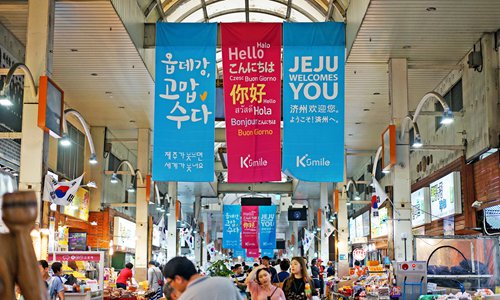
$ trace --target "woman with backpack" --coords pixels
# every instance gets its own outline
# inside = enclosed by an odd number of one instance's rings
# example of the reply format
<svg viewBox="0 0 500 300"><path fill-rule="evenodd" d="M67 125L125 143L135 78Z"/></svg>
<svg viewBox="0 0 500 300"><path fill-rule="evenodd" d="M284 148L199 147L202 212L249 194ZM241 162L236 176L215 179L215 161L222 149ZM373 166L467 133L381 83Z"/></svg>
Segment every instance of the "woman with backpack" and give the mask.
<svg viewBox="0 0 500 300"><path fill-rule="evenodd" d="M148 267L148 281L149 293L147 294L150 294L149 299L154 300L159 300L162 296L162 288L164 280L163 277L161 270L156 266L156 262L154 261L150 261Z"/></svg>

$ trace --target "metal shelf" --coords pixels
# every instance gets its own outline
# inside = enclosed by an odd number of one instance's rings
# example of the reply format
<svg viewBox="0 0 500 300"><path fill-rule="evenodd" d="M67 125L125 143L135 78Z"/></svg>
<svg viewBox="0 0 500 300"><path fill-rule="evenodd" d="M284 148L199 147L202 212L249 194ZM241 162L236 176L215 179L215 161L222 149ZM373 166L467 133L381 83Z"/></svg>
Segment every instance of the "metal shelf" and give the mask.
<svg viewBox="0 0 500 300"><path fill-rule="evenodd" d="M492 275L487 275L489 274L481 275L472 275L474 274L468 275L452 275L454 274L446 275L433 275L429 274L428 273L427 278L443 278L447 279L462 278L490 278L494 276Z"/></svg>

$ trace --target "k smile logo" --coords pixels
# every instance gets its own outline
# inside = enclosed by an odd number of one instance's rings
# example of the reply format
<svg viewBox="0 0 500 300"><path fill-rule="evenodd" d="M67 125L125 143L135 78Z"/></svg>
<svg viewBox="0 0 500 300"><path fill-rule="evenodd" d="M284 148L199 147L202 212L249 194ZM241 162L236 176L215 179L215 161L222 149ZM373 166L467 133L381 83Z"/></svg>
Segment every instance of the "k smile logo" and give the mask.
<svg viewBox="0 0 500 300"><path fill-rule="evenodd" d="M250 158L250 155L247 155L245 158L241 157L240 158L240 167L243 168L248 168L249 166L248 167L248 162Z"/></svg>
<svg viewBox="0 0 500 300"><path fill-rule="evenodd" d="M240 157L240 168L262 167L264 167L268 165L268 161L263 158L262 157L256 160L252 159L250 154L244 157Z"/></svg>
<svg viewBox="0 0 500 300"><path fill-rule="evenodd" d="M304 154L306 155L300 156L301 155L296 156L296 166L297 168L304 167L302 168L309 167L329 167L331 164L330 160L326 159L327 158L322 157L318 159L313 159L309 158L309 154Z"/></svg>
<svg viewBox="0 0 500 300"><path fill-rule="evenodd" d="M305 154L305 155L301 157L299 156L296 157L296 166L299 167L306 167L306 165L304 161L308 156L308 154Z"/></svg>

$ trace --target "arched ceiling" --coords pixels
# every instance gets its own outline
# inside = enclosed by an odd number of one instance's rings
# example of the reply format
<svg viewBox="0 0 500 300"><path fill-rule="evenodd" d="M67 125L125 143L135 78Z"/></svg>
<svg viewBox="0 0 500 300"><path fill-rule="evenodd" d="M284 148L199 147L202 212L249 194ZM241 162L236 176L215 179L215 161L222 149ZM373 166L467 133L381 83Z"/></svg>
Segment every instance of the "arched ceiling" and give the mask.
<svg viewBox="0 0 500 300"><path fill-rule="evenodd" d="M152 4L160 2L163 14L159 18L169 22L219 22L223 20L225 22L280 22L284 21L297 22L313 22L334 20L337 21L344 21L347 0L150 0Z"/></svg>

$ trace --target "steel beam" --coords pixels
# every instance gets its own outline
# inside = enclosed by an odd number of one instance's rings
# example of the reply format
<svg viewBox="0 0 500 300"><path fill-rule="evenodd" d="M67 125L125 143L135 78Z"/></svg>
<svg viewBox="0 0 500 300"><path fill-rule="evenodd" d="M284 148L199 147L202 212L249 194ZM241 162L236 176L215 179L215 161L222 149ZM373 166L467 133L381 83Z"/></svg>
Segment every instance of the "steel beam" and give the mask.
<svg viewBox="0 0 500 300"><path fill-rule="evenodd" d="M165 20L165 13L161 4L161 0L156 0L157 5L156 6L158 12L161 18L161 20Z"/></svg>
<svg viewBox="0 0 500 300"><path fill-rule="evenodd" d="M288 0L287 7L286 17L286 21L289 21L291 15L292 5L292 0Z"/></svg>
<svg viewBox="0 0 500 300"><path fill-rule="evenodd" d="M412 151L424 150L427 151L462 151L466 150L466 146L460 145L424 145L423 147L419 148L411 148Z"/></svg>
<svg viewBox="0 0 500 300"><path fill-rule="evenodd" d="M112 207L136 207L136 203L110 203L109 206Z"/></svg>
<svg viewBox="0 0 500 300"><path fill-rule="evenodd" d="M293 182L275 183L217 183L217 192L220 193L293 193Z"/></svg>
<svg viewBox="0 0 500 300"><path fill-rule="evenodd" d="M207 8L206 2L205 0L201 0L202 9L205 20L205 22L208 22L209 20Z"/></svg>
<svg viewBox="0 0 500 300"><path fill-rule="evenodd" d="M21 139L22 137L22 132L0 132L0 139Z"/></svg>
<svg viewBox="0 0 500 300"><path fill-rule="evenodd" d="M250 10L249 5L249 0L245 0L245 18L247 23L250 22L249 17Z"/></svg>

